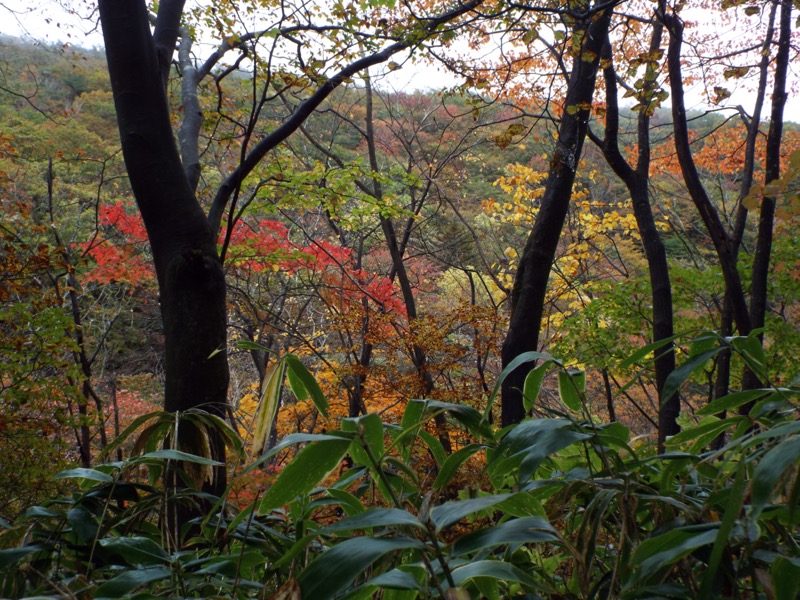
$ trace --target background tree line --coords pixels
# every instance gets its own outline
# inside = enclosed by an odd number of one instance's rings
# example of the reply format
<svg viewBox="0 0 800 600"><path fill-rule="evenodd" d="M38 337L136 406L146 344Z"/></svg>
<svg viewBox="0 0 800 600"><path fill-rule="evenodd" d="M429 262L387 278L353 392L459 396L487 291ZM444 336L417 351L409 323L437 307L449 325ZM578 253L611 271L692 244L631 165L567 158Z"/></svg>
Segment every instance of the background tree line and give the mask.
<svg viewBox="0 0 800 600"><path fill-rule="evenodd" d="M735 321L715 235L728 235L744 274L766 241L743 216L759 202L750 189L767 165L767 129L757 128L759 115L699 113L686 120L691 157L711 210L732 233L700 227L694 211L673 132L682 118L660 107L665 54L659 50L663 28L656 20L649 48L613 54L610 36L597 77L602 82L590 124L580 108L544 118L555 106L516 86L495 87L502 69L477 71L460 87L444 92L396 92L363 75L335 91L283 142L236 184L228 214L220 215L217 242L227 283L226 314L233 386L227 394L233 410L251 411L273 361L284 352L297 352L323 373L343 415L401 409L411 397L481 401L499 368L499 340L522 339L525 350L545 349L588 370L596 409L643 432L677 433L676 406L659 412L659 393L676 362L667 341L654 365L618 366L639 344L701 329L730 330ZM120 415L162 403L158 390L170 363L159 356L166 331L159 323L159 297L146 230L135 211L114 134L115 114L102 53L64 47L37 47L6 39L3 100L6 278L5 422L30 423L30 428L5 428L9 448L34 439L31 468L3 470L31 482L8 485L10 507L46 480L37 451L90 465L93 453L111 438ZM192 86L165 88L184 107L194 102L203 118L194 125L198 200L211 206L243 163L242 150L260 132L275 128L307 97L316 77L279 70L259 70L259 52L269 56L255 35L249 43L232 47L257 70L211 66ZM552 138L564 139L572 116L587 121L590 143L582 154L571 193L557 192L565 231L549 242L554 259L529 257L546 242L525 240L529 229L560 233L544 212L555 184ZM772 348L795 347L795 236L777 236L769 279L772 299L765 323ZM539 265L550 284L538 285L541 334L533 335L536 315L517 308L522 325L505 325L510 305L522 294L526 261ZM789 231L795 215L791 178L796 170L797 127L790 124L780 147L791 173L779 194L778 232ZM723 355L694 392L687 392L686 413L723 394L732 376ZM297 403L280 409L278 432L320 428L311 403ZM523 368L506 380L503 423L520 418ZM617 104L623 72L646 74L629 88L637 103L630 109ZM568 91L568 73L554 72L545 80L552 90ZM785 352L773 361L775 376L786 378ZM526 59L550 65L553 48ZM535 50L537 38L523 33L517 42ZM180 139L187 157L188 123L183 122ZM448 445L451 434L441 422L440 437ZM768 98L765 74L758 99ZM526 80L520 68L504 76ZM726 79L745 76L728 68ZM46 389L58 387L58 402ZM751 288L748 274L740 291Z"/></svg>

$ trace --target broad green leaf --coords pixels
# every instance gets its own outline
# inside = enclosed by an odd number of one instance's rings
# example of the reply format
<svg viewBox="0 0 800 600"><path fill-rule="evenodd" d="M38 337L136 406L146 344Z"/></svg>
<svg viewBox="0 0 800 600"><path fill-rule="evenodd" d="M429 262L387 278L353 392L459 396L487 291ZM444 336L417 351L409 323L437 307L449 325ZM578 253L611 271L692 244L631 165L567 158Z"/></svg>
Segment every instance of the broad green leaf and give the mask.
<svg viewBox="0 0 800 600"><path fill-rule="evenodd" d="M171 576L171 570L161 567L151 567L142 569L128 570L104 583L94 591L94 597L99 598L118 598L127 597L131 591L140 586L162 580Z"/></svg>
<svg viewBox="0 0 800 600"><path fill-rule="evenodd" d="M534 351L530 351L521 354L513 359L502 371L488 399L486 408L482 417L483 421L488 422L492 407L495 399L504 381L512 371L523 364L539 360L549 361L561 367L562 363L548 354Z"/></svg>
<svg viewBox="0 0 800 600"><path fill-rule="evenodd" d="M402 432L398 438L400 449L400 453L404 460L408 460L421 425L425 409L425 401L415 400L407 402L401 422L401 426Z"/></svg>
<svg viewBox="0 0 800 600"><path fill-rule="evenodd" d="M577 432L571 429L572 425L570 421L563 419L530 419L523 422L508 431L486 467L495 482L513 471L522 483L531 478L543 460L550 455L561 450L578 441L590 438L591 435Z"/></svg>
<svg viewBox="0 0 800 600"><path fill-rule="evenodd" d="M585 394L586 375L585 371L576 369L560 370L558 376L558 383L559 395L562 401L568 408L574 412L579 412L583 403Z"/></svg>
<svg viewBox="0 0 800 600"><path fill-rule="evenodd" d="M81 507L75 507L67 511L67 520L71 527L74 534L82 541L86 543L91 542L97 536L98 526L94 516L85 509Z"/></svg>
<svg viewBox="0 0 800 600"><path fill-rule="evenodd" d="M495 506L512 496L514 494L508 493L484 496L472 499L451 501L434 507L430 512L430 517L435 526L437 533L445 528L456 523L462 519L470 515Z"/></svg>
<svg viewBox="0 0 800 600"><path fill-rule="evenodd" d="M637 350L621 362L619 364L617 368L623 370L634 364L638 363L645 359L650 354L671 343L681 336L681 333L649 344Z"/></svg>
<svg viewBox="0 0 800 600"><path fill-rule="evenodd" d="M729 338L729 341L734 350L740 354L748 365L759 377L763 377L766 372L767 359L760 340L753 332L747 336L740 336Z"/></svg>
<svg viewBox="0 0 800 600"><path fill-rule="evenodd" d="M244 339L238 339L235 344L238 349L247 350L259 350L267 352L271 352L271 350L265 346L256 342L250 340Z"/></svg>
<svg viewBox="0 0 800 600"><path fill-rule="evenodd" d="M711 417L705 417L710 420L694 427L688 428L673 436L668 439L667 444L670 448L679 446L692 441L691 453L696 453L707 445L720 434L735 427L743 421L747 421L746 417L736 415L722 419L718 419Z"/></svg>
<svg viewBox="0 0 800 600"><path fill-rule="evenodd" d="M304 401L309 394L318 411L324 416L328 416L329 405L316 379L295 354L287 354L284 358L287 364L290 384L294 393L300 399ZM302 396L298 395L298 391Z"/></svg>
<svg viewBox="0 0 800 600"><path fill-rule="evenodd" d="M280 401L283 380L286 362L282 359L275 362L269 366L264 379L263 390L254 418L251 448L252 456L260 455L268 445L274 421Z"/></svg>
<svg viewBox="0 0 800 600"><path fill-rule="evenodd" d="M302 449L280 473L273 484L262 497L258 510L259 514L266 514L274 509L287 504L297 497L308 493L324 479L331 471L337 467L347 451L351 443L349 439L338 438L313 442Z"/></svg>
<svg viewBox="0 0 800 600"><path fill-rule="evenodd" d="M67 479L71 478L80 479L85 479L95 481L108 483L113 481L113 478L109 475L96 469L80 468L75 468L73 469L65 470L58 473L53 477L57 479Z"/></svg>
<svg viewBox="0 0 800 600"><path fill-rule="evenodd" d="M800 594L798 587L798 581L800 581L800 561L795 557L787 557L781 556L775 560L770 570L775 591L775 600L796 600Z"/></svg>
<svg viewBox="0 0 800 600"><path fill-rule="evenodd" d="M470 444L449 455L445 462L441 467L436 479L433 484L433 489L440 490L444 488L449 482L459 467L466 461L487 446L480 444Z"/></svg>
<svg viewBox="0 0 800 600"><path fill-rule="evenodd" d="M100 453L100 459L109 455L128 439L132 434L139 431L144 423L153 419L169 416L163 411L154 411L140 416L133 420L130 425L103 449Z"/></svg>
<svg viewBox="0 0 800 600"><path fill-rule="evenodd" d="M357 438L350 451L352 457L356 464L364 465L373 469L379 468L384 452L384 435L383 424L379 415L373 413L358 417L342 419L342 429L348 432L355 433ZM370 460L364 444L368 447L376 464Z"/></svg>
<svg viewBox="0 0 800 600"><path fill-rule="evenodd" d="M699 548L713 544L717 537L718 524L682 527L643 541L633 554L630 565L633 571L634 580L638 582L645 582L665 568L688 555Z"/></svg>
<svg viewBox="0 0 800 600"><path fill-rule="evenodd" d="M48 546L37 544L14 548L0 550L0 569L4 569L16 563L30 555L42 551L52 551Z"/></svg>
<svg viewBox="0 0 800 600"><path fill-rule="evenodd" d="M377 527L404 526L409 526L425 530L424 527L417 517L404 510L393 508L370 508L364 512L341 520L325 527L321 532L326 533L348 531Z"/></svg>
<svg viewBox="0 0 800 600"><path fill-rule="evenodd" d="M767 397L775 393L774 389L760 389L756 390L745 390L725 395L710 402L695 413L699 416L713 415L725 411L730 411L750 402L754 402Z"/></svg>
<svg viewBox="0 0 800 600"><path fill-rule="evenodd" d="M452 417L465 426L471 433L477 437L481 437L490 439L494 439L494 431L487 421L484 421L481 413L471 406L441 402L432 400L426 400L426 409L442 410L446 412Z"/></svg>
<svg viewBox="0 0 800 600"><path fill-rule="evenodd" d="M456 540L452 547L452 555L459 556L494 546L509 544L521 544L545 542L559 542L560 538L557 532L545 519L538 517L525 517L507 521L498 525L474 532Z"/></svg>
<svg viewBox="0 0 800 600"><path fill-rule="evenodd" d="M390 594L385 592L383 596L384 600L392 597L396 600L417 598L416 590L422 589L416 577L412 573L398 569L392 569L392 570L382 574L368 582L369 584L383 589L396 591L401 593ZM406 594L401 592L406 590Z"/></svg>
<svg viewBox="0 0 800 600"><path fill-rule="evenodd" d="M386 538L359 537L345 540L329 549L314 560L298 577L304 598L319 600L328 600L350 585L355 578L365 572L368 567L385 555L394 551L411 549L424 550L424 545L416 540L402 537Z"/></svg>
<svg viewBox="0 0 800 600"><path fill-rule="evenodd" d="M718 571L723 554L730 541L730 534L740 514L746 488L746 464L743 460L739 464L733 485L730 489L729 497L725 507L725 511L709 558L707 562L707 568L705 572L699 594L699 598L711 598L713 588L716 582Z"/></svg>
<svg viewBox="0 0 800 600"><path fill-rule="evenodd" d="M307 552L307 547L318 539L318 535L316 531L315 532L304 536L293 544L289 549L284 551L280 559L273 562L270 566L271 569L278 571L287 567L292 564L296 557Z"/></svg>
<svg viewBox="0 0 800 600"><path fill-rule="evenodd" d="M530 588L538 589L540 587L535 580L527 573L521 569L509 563L495 560L482 560L468 563L453 570L452 574L453 580L456 586L460 586L468 581L478 577L487 577L499 580L505 582L514 582L522 584Z"/></svg>
<svg viewBox="0 0 800 600"><path fill-rule="evenodd" d="M134 536L130 537L110 538L99 541L101 547L108 551L119 555L129 564L133 566L138 565L150 565L168 563L170 558L163 548L150 538Z"/></svg>
<svg viewBox="0 0 800 600"><path fill-rule="evenodd" d="M751 482L751 518L757 518L769 501L776 486L789 469L796 468L800 461L800 437L793 437L782 441L766 453L754 470Z"/></svg>
<svg viewBox="0 0 800 600"><path fill-rule="evenodd" d="M523 403L526 413L530 411L534 406L540 392L541 386L548 369L553 365L552 361L546 360L530 371L526 377L523 388Z"/></svg>
<svg viewBox="0 0 800 600"><path fill-rule="evenodd" d="M146 453L135 458L130 462L134 463L143 462L154 459L159 460L174 460L211 466L222 466L222 463L209 458L187 453L182 451L169 449L165 449Z"/></svg>
<svg viewBox="0 0 800 600"><path fill-rule="evenodd" d="M686 362L676 369L668 376L661 393L661 402L662 404L673 397L689 377L696 371L704 367L706 362L724 350L722 347L716 347L711 349L689 357Z"/></svg>
<svg viewBox="0 0 800 600"><path fill-rule="evenodd" d="M441 443L440 440L433 435L426 431L421 429L419 432L419 438L426 444L438 466L441 467L446 460L447 456Z"/></svg>
<svg viewBox="0 0 800 600"><path fill-rule="evenodd" d="M253 462L244 469L243 474L250 471L267 461L268 459L293 445L323 441L351 440L353 437L337 430L336 434L318 434L296 433L287 435L277 444L263 455L257 460Z"/></svg>
<svg viewBox="0 0 800 600"><path fill-rule="evenodd" d="M349 517L364 512L365 508L359 499L355 496L344 490L333 488L327 488L327 493L341 505L344 511Z"/></svg>

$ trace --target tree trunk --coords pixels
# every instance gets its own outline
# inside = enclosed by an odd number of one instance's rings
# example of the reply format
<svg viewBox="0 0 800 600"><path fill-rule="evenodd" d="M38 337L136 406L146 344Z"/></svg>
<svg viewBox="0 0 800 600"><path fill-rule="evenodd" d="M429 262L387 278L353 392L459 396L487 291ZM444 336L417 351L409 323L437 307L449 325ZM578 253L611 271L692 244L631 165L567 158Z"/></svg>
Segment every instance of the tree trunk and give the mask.
<svg viewBox="0 0 800 600"><path fill-rule="evenodd" d="M619 114L617 76L610 45L604 47L606 100L607 107L605 131L603 140L592 137L602 151L609 165L625 184L631 196L632 205L647 262L651 288L651 300L653 308L653 342L670 339L674 333L672 291L666 252L651 209L649 191L649 171L651 162L650 127L651 108L656 101L658 88L656 63L648 63L645 75L645 82L639 98L640 105L637 127L638 154L635 169L624 158L619 147ZM660 398L666 380L675 368L676 363L674 345L670 342L657 351L654 363L656 386L660 399L658 419L658 449L663 452L666 438L681 431L677 421L680 411L680 397L677 393L670 398ZM661 46L663 24L656 22L653 26L649 54L654 55Z"/></svg>
<svg viewBox="0 0 800 600"><path fill-rule="evenodd" d="M778 44L778 50L775 60L775 69L770 126L767 137L765 163L765 184L769 184L780 177L780 155L783 127L783 117L787 95L786 91L791 33L791 21L792 5L788 2L781 3ZM764 327L767 304L769 270L773 237L773 230L776 202L774 197L765 192L760 209L757 240L752 272L750 311L751 326L756 329ZM763 385L758 374L748 368L744 373L743 389L757 389ZM741 406L741 412L746 415L752 407L752 402ZM759 334L759 338L763 340L763 334Z"/></svg>
<svg viewBox="0 0 800 600"><path fill-rule="evenodd" d="M157 275L165 340L165 411L178 411L199 408L220 416L227 414L228 371L226 349L226 299L224 273L217 253L215 237L186 177L173 136L163 74L165 60L167 68L172 57L158 52L155 40L166 35L151 34L145 2L138 0L100 0L99 7L123 153L133 192L147 231ZM225 489L225 468L215 469L214 479L207 488L218 493ZM211 438L212 457L224 463L225 449L220 440Z"/></svg>
<svg viewBox="0 0 800 600"><path fill-rule="evenodd" d="M683 23L677 15L661 14L670 35L667 61L671 88L673 126L676 152L685 184L692 200L696 207L713 242L725 281L726 291L731 303L733 318L740 335L748 335L752 328L743 287L736 265L736 255L732 241L724 227L703 185L692 156L689 139L684 96L681 61L681 48L683 41Z"/></svg>
<svg viewBox="0 0 800 600"><path fill-rule="evenodd" d="M608 8L583 18L576 23L573 30L573 36L581 36L582 41L578 55L573 58L572 71L569 78L565 103L558 132L558 138L539 212L521 256L511 297L511 314L508 333L502 347L502 363L504 367L522 353L537 350L549 276L570 202L576 171L587 131L600 54L609 26L612 10ZM520 422L525 416L522 393L525 378L533 366L520 366L507 376L502 385L501 406L501 426Z"/></svg>

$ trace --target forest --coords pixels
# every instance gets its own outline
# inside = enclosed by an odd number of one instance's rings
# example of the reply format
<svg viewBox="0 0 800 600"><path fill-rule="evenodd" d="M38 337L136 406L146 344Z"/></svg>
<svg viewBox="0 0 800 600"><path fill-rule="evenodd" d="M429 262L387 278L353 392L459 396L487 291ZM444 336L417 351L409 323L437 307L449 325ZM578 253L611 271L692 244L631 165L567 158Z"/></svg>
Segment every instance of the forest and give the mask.
<svg viewBox="0 0 800 600"><path fill-rule="evenodd" d="M104 47L0 36L0 598L478 599L724 598L794 600L800 596L800 129L797 100L800 7L795 0L654 0L558 0L526 4L497 0L216 0L209 3L102 0L90 3ZM437 65L448 83L419 89L402 83L402 73Z"/></svg>

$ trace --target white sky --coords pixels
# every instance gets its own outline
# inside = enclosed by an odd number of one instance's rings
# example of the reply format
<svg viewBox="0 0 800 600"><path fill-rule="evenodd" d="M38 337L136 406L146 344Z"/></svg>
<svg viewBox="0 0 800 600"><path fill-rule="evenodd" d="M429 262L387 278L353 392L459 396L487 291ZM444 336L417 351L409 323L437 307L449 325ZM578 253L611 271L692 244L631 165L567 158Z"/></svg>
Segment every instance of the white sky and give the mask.
<svg viewBox="0 0 800 600"><path fill-rule="evenodd" d="M73 45L88 48L102 47L103 42L93 0L16 0L0 0L0 33L37 41L69 43ZM433 66L408 62L404 68L391 73L383 84L398 89L436 89L457 84L457 80L443 69ZM709 107L703 101L703 89L698 85L686 90L687 109L703 110ZM740 104L749 111L752 101L752 94L748 91L735 89L735 81L728 81L733 93L728 106ZM791 95L785 109L785 118L789 121L800 122L800 102ZM765 117L769 114L769 105L767 101Z"/></svg>

